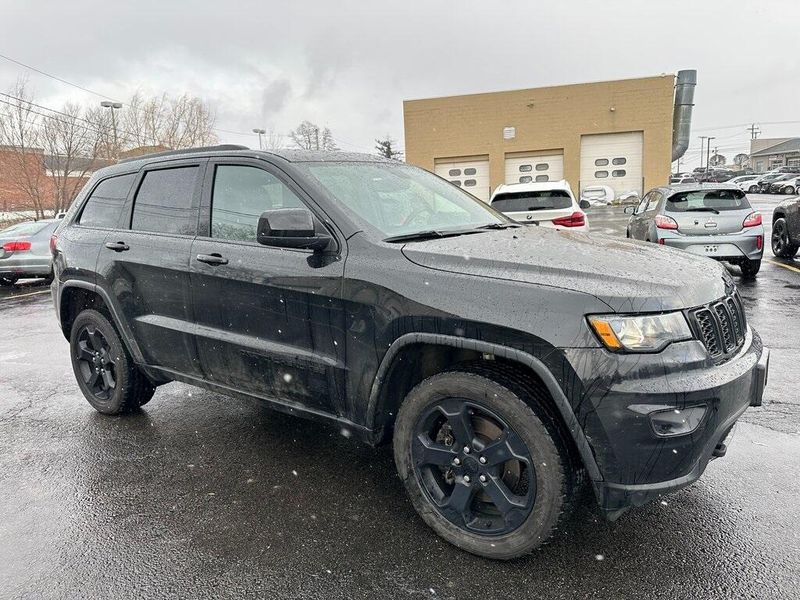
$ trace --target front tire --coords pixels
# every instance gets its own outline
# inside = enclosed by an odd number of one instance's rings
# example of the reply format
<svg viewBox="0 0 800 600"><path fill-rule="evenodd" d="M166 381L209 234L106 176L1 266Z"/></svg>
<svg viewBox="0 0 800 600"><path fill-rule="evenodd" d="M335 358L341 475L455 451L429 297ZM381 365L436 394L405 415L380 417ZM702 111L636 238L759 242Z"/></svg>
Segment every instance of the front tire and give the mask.
<svg viewBox="0 0 800 600"><path fill-rule="evenodd" d="M748 193L756 193L759 191L759 187L756 185L751 185L748 190Z"/></svg>
<svg viewBox="0 0 800 600"><path fill-rule="evenodd" d="M100 413L111 415L134 411L149 401L153 396L155 388L138 369L124 347L116 330L106 316L95 310L83 310L76 318L72 326L70 340L71 361L78 385L88 402Z"/></svg>
<svg viewBox="0 0 800 600"><path fill-rule="evenodd" d="M554 420L517 381L500 373L464 370L441 373L424 380L408 394L399 411L394 431L394 455L397 468L415 510L435 532L454 545L476 555L496 559L510 559L529 553L549 538L559 521L569 513L571 485L575 472Z"/></svg>
<svg viewBox="0 0 800 600"><path fill-rule="evenodd" d="M742 276L746 278L751 278L756 276L760 269L761 264L761 260L753 260L743 259L740 265Z"/></svg>
<svg viewBox="0 0 800 600"><path fill-rule="evenodd" d="M771 242L772 252L778 257L786 259L791 259L796 255L800 246L792 243L789 237L788 226L785 218L780 218L775 220L772 227Z"/></svg>
<svg viewBox="0 0 800 600"><path fill-rule="evenodd" d="M795 188L791 186L788 186L782 190L784 194L791 195L793 195L795 192Z"/></svg>

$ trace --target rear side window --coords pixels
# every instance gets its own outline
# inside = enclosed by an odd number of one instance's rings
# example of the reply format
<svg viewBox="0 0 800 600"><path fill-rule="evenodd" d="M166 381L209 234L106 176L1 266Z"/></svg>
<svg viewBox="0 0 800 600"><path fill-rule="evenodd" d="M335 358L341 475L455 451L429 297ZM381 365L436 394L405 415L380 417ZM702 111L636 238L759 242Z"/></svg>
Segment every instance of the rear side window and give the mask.
<svg viewBox="0 0 800 600"><path fill-rule="evenodd" d="M136 176L135 174L129 174L109 178L99 183L92 192L84 207L78 222L83 226L92 227L113 228L117 227L126 199Z"/></svg>
<svg viewBox="0 0 800 600"><path fill-rule="evenodd" d="M216 168L213 191L211 218L211 237L241 241L256 241L256 233L259 217L264 211L285 208L301 208L305 205L289 188L269 172L252 166L221 165Z"/></svg>
<svg viewBox="0 0 800 600"><path fill-rule="evenodd" d="M190 166L150 171L146 172L135 199L131 229L142 231L186 235L196 235L198 214L198 208L195 193L198 171L198 166Z"/></svg>
<svg viewBox="0 0 800 600"><path fill-rule="evenodd" d="M740 190L729 190L702 190L678 193L668 198L665 208L668 212L705 211L711 212L716 211L742 210L751 208L744 192Z"/></svg>
<svg viewBox="0 0 800 600"><path fill-rule="evenodd" d="M572 204L572 199L566 190L544 190L537 191L503 193L495 196L491 204L493 208L502 212L517 212L569 208Z"/></svg>

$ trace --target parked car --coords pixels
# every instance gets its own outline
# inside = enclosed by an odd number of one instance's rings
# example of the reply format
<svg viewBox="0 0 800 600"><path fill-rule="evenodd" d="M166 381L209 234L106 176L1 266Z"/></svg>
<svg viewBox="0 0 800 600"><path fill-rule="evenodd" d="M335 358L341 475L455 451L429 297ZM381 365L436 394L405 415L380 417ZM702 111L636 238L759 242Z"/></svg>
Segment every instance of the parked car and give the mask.
<svg viewBox="0 0 800 600"><path fill-rule="evenodd" d="M681 174L677 174L670 177L669 183L672 185L686 184L697 183L697 179L691 175Z"/></svg>
<svg viewBox="0 0 800 600"><path fill-rule="evenodd" d="M0 231L0 285L7 286L15 284L20 278L52 278L51 254L49 246L50 238L60 221L56 219L48 220L30 221L17 224Z"/></svg>
<svg viewBox="0 0 800 600"><path fill-rule="evenodd" d="M790 259L796 256L800 247L800 197L785 200L776 207L773 212L771 239L771 245L773 253L780 258Z"/></svg>
<svg viewBox="0 0 800 600"><path fill-rule="evenodd" d="M505 184L499 185L491 196L490 203L492 207L518 222L575 231L588 231L589 225L583 209L591 206L587 200L577 202L569 184L566 180L549 182L540 182Z"/></svg>
<svg viewBox="0 0 800 600"><path fill-rule="evenodd" d="M785 173L776 172L772 173L768 173L762 176L757 180L755 184L758 188L755 190L751 190L751 194L754 191L760 193L768 193L767 191L769 187L774 181L781 180L788 175Z"/></svg>
<svg viewBox="0 0 800 600"><path fill-rule="evenodd" d="M732 185L716 186L691 185L659 188L650 191L637 207L626 207L625 212L632 213L627 229L627 237L664 245L740 266L743 277L753 277L759 272L762 257L764 233L761 214L753 210L743 191Z"/></svg>
<svg viewBox="0 0 800 600"><path fill-rule="evenodd" d="M772 182L769 187L769 193L780 194L787 194L791 195L795 194L800 186L800 175L792 174L787 174L785 178L777 179Z"/></svg>
<svg viewBox="0 0 800 600"><path fill-rule="evenodd" d="M735 185L744 191L749 192L751 187L760 176L753 174L747 175L742 175L735 177L727 182L730 184ZM752 191L755 192L757 191L757 185Z"/></svg>
<svg viewBox="0 0 800 600"><path fill-rule="evenodd" d="M367 155L294 151L262 152L227 146L146 156L97 170L76 200L54 238L54 304L80 391L98 412L114 415L136 410L151 400L158 386L176 380L235 397L258 399L286 413L317 419L373 445L391 440L400 478L421 518L449 543L481 556L508 560L537 548L568 516L587 481L608 519L697 481L711 459L725 454L727 436L744 409L761 404L770 354L749 324L732 278L721 266L686 252L669 255L650 245L519 225L457 187L420 168Z"/></svg>
<svg viewBox="0 0 800 600"><path fill-rule="evenodd" d="M589 206L607 206L613 203L615 196L614 190L610 186L602 185L592 185L584 188L581 192L581 202L588 202Z"/></svg>

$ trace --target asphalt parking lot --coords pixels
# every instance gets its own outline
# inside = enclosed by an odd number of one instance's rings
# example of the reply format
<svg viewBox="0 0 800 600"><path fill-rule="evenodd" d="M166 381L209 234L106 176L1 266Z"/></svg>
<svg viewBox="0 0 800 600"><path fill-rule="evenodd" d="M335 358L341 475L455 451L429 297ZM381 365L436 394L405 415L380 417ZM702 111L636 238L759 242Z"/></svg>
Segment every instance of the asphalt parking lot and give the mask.
<svg viewBox="0 0 800 600"><path fill-rule="evenodd" d="M136 415L109 418L97 414L84 400L72 378L67 343L57 329L48 290L36 281L0 293L0 554L0 598L396 598L797 598L800 592L800 480L796 475L800 448L800 396L797 373L800 356L800 260L780 261L767 250L761 272L754 281L742 281L731 266L752 323L773 352L765 407L748 409L738 427L726 458L713 462L698 483L657 503L631 512L612 525L601 520L587 507L580 510L570 529L529 557L507 563L490 562L458 551L441 540L417 518L394 471L390 448L371 449L322 426L177 383L160 388L152 402ZM592 230L622 236L627 218L618 207L589 210ZM764 215L768 232L772 207L783 197L752 195L750 200Z"/></svg>

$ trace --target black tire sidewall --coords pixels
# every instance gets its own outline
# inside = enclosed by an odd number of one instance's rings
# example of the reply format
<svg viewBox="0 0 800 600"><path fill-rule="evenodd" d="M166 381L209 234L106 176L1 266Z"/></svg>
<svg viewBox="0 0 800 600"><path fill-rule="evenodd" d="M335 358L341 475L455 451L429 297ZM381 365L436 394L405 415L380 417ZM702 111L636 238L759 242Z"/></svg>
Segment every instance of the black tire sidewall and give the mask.
<svg viewBox="0 0 800 600"><path fill-rule="evenodd" d="M73 323L70 336L70 349L71 361L76 380L85 398L97 411L106 414L118 414L126 410L124 389L130 384L131 363L114 327L102 313L94 310L84 310L78 315ZM79 367L76 352L77 339L81 329L88 325L92 325L98 329L109 345L115 368L114 373L116 381L114 392L108 400L99 399L92 392L85 383Z"/></svg>
<svg viewBox="0 0 800 600"><path fill-rule="evenodd" d="M497 559L511 559L527 553L548 539L558 520L564 504L565 476L564 472L566 461L544 424L530 406L510 390L499 383L477 374L456 371L436 375L422 382L408 394L401 407L395 424L394 441L394 455L398 473L417 512L430 527L443 538L462 549L477 555ZM487 408L501 417L527 445L534 462L537 489L534 507L523 524L510 533L500 536L482 536L460 528L445 518L431 501L418 479L412 464L411 447L416 421L432 404L446 397L462 397Z"/></svg>

